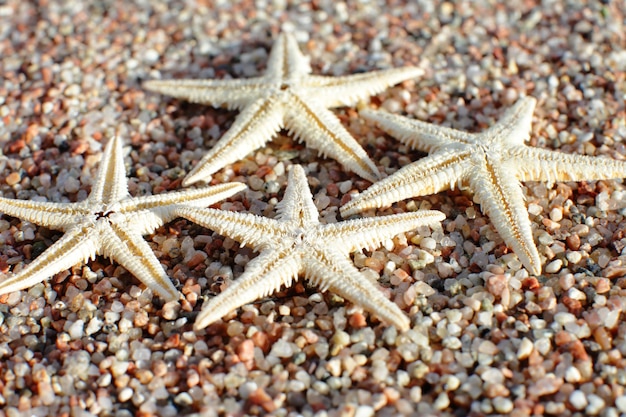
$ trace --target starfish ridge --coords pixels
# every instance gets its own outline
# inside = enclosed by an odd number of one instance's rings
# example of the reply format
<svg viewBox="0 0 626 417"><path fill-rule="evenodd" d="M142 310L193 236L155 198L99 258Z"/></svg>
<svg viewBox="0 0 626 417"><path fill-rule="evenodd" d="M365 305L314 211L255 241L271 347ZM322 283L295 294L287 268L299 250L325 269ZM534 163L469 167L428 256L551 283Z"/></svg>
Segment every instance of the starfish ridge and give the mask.
<svg viewBox="0 0 626 417"><path fill-rule="evenodd" d="M348 169L373 182L379 178L378 170L363 149L328 108L352 105L399 82L420 76L423 72L420 68L410 67L339 77L310 75L311 69L308 59L302 55L292 34L283 33L277 39L271 51L265 75L258 77L240 80L151 80L144 83L146 89L192 102L241 110L240 114L229 130L184 179L183 186L203 180L226 165L236 161L270 141L274 134L284 127L309 146L337 160Z"/></svg>
<svg viewBox="0 0 626 417"><path fill-rule="evenodd" d="M530 96L521 99L505 113L499 122L482 133L472 134L379 111L365 110L360 113L364 118L377 123L381 128L407 145L431 154L427 157L405 167L371 187L341 208L341 213L345 217L369 208L382 207L403 199L435 193L458 185L470 189L507 245L513 249L525 267L533 274L541 273L541 261L534 242L520 181L573 181L605 179L626 177L626 162L606 158L567 154L528 146L524 144L529 135L536 100Z"/></svg>
<svg viewBox="0 0 626 417"><path fill-rule="evenodd" d="M349 258L350 252L364 248L374 249L383 241L403 232L415 229L422 225L432 225L444 219L444 215L436 211L427 211L353 220L332 224L320 224L303 168L297 165L290 170L287 187L283 200L277 205L278 215L275 220L250 214L198 208L183 207L177 210L178 215L251 247L261 253L248 264L244 273L224 291L214 298L204 307L195 324L195 329L201 329L237 308L276 291L282 286L289 286L300 273L324 291L328 289L374 313L401 330L409 329L409 320L398 306L384 297L375 284L358 271Z"/></svg>
<svg viewBox="0 0 626 417"><path fill-rule="evenodd" d="M169 279L152 250L142 237L175 218L175 209L181 204L205 207L230 196L245 188L242 183L228 183L210 187L134 198L129 195L126 182L121 139L114 137L106 147L92 191L86 200L76 203L39 202L0 198L0 212L43 226L66 232L63 236L21 271L0 281L0 294L16 291L36 284L63 270L101 254L112 258L167 301L178 299L179 293Z"/></svg>

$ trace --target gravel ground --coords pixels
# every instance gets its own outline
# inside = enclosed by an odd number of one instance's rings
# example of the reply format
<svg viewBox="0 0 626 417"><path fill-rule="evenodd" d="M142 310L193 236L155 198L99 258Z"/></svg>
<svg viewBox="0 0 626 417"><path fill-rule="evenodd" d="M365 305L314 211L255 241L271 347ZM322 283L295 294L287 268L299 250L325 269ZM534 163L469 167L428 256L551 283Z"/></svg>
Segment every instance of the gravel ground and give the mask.
<svg viewBox="0 0 626 417"><path fill-rule="evenodd" d="M412 318L413 329L401 335L351 304L300 281L295 287L238 310L199 333L191 328L202 303L239 275L254 253L232 241L180 219L146 237L186 299L165 305L120 267L103 258L77 266L27 290L0 296L0 416L181 416L185 415L370 416L596 415L610 417L626 414L626 323L621 322L626 305L626 191L620 180L550 184L527 183L524 189L537 244L546 266L542 275L530 277L468 195L456 190L398 203L380 214L427 208L442 210L447 216L442 228L403 235L372 252L354 254L354 263L379 284ZM424 78L405 82L372 99L372 105L435 123L474 132L486 128L522 94L538 98L530 144L571 153L626 158L626 17L619 1L470 2L332 1L109 1L9 0L0 3L0 195L12 198L78 202L87 196L105 142L117 131L126 138L129 152L126 159L131 195L144 195L179 189L182 177L231 124L236 113L178 101L141 90L141 81L154 78L240 78L262 74L272 40L282 28L294 31L316 74L340 75L413 64L425 69ZM326 223L339 220L338 208L351 192L367 188L369 183L347 172L334 160L323 159L285 135L216 174L212 182L243 181L250 189L219 206L271 216L284 191L288 165L304 164L321 217ZM0 272L17 271L62 234L5 216L0 219ZM387 175L421 156L361 120L353 107L334 111Z"/></svg>

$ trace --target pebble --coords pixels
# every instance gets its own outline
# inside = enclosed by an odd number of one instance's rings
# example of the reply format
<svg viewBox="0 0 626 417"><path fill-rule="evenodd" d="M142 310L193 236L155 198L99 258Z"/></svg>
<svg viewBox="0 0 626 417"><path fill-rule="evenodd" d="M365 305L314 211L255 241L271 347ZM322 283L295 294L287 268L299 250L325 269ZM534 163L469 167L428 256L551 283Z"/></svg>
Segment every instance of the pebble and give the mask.
<svg viewBox="0 0 626 417"><path fill-rule="evenodd" d="M16 172L13 172L6 176L5 181L8 184L6 185L12 186L20 182L21 178L21 176L20 174Z"/></svg>
<svg viewBox="0 0 626 417"><path fill-rule="evenodd" d="M360 405L362 406L358 406L356 410L355 409L354 417L371 417L375 415L375 409L370 406L364 405Z"/></svg>
<svg viewBox="0 0 626 417"><path fill-rule="evenodd" d="M589 403L585 409L585 413L588 415L599 415L605 408L606 404L604 400L599 396L595 394L590 394L586 397Z"/></svg>
<svg viewBox="0 0 626 417"><path fill-rule="evenodd" d="M565 374L565 379L567 382L574 383L580 382L582 378L580 372L577 368L573 366L569 366L566 371Z"/></svg>
<svg viewBox="0 0 626 417"><path fill-rule="evenodd" d="M588 402L587 398L585 394L585 393L579 390L575 390L570 394L569 398L569 402L573 408L577 410L581 410L588 406Z"/></svg>
<svg viewBox="0 0 626 417"><path fill-rule="evenodd" d="M531 353L534 348L534 344L531 340L527 338L523 338L521 342L517 351L517 357L519 360L523 360L529 357Z"/></svg>
<svg viewBox="0 0 626 417"><path fill-rule="evenodd" d="M121 390L118 395L118 400L121 402L125 402L130 400L133 394L133 389L129 387L126 387Z"/></svg>
<svg viewBox="0 0 626 417"><path fill-rule="evenodd" d="M615 400L615 404L619 411L623 413L626 413L626 395L619 395Z"/></svg>
<svg viewBox="0 0 626 417"><path fill-rule="evenodd" d="M563 261L561 259L557 259L553 261L546 265L544 269L546 273L556 273L561 270L561 269L563 265Z"/></svg>
<svg viewBox="0 0 626 417"><path fill-rule="evenodd" d="M433 407L437 410L444 410L448 408L450 404L450 400L448 394L446 393L442 393L438 395L433 404Z"/></svg>
<svg viewBox="0 0 626 417"><path fill-rule="evenodd" d="M84 321L82 320L77 320L76 322L72 323L68 330L68 333L71 339L74 340L82 338L84 334Z"/></svg>
<svg viewBox="0 0 626 417"><path fill-rule="evenodd" d="M280 358L285 358L292 357L294 353L293 350L292 345L288 342L282 339L278 339L273 345L269 355L274 356Z"/></svg>
<svg viewBox="0 0 626 417"><path fill-rule="evenodd" d="M492 398L492 403L496 412L500 414L510 414L513 409L514 405L512 401L510 399L501 397L497 397L493 399Z"/></svg>

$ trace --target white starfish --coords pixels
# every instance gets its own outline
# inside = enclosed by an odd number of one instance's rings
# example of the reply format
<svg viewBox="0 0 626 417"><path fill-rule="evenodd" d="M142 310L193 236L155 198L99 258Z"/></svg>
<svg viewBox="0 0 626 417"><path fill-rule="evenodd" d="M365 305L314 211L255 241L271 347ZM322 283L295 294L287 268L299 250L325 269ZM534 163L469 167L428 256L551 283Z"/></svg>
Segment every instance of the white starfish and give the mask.
<svg viewBox="0 0 626 417"><path fill-rule="evenodd" d="M505 113L500 121L482 133L472 134L379 111L365 110L360 113L364 118L378 123L381 128L407 145L431 155L407 166L385 179L375 184L341 208L342 216L346 217L369 208L387 206L397 201L411 197L432 194L458 185L463 188L469 188L507 245L513 249L525 267L533 274L541 273L541 261L534 242L520 181L578 181L626 177L626 162L606 158L567 154L527 146L523 143L529 137L533 111L537 100L531 97L524 97Z"/></svg>
<svg viewBox="0 0 626 417"><path fill-rule="evenodd" d="M92 191L87 199L78 203L39 202L0 198L0 212L49 228L64 231L64 235L20 272L7 278L0 282L0 294L16 291L36 284L63 270L101 254L113 259L167 301L178 299L179 293L170 281L150 247L142 237L175 218L175 209L181 204L206 207L245 188L242 183L228 183L212 187L134 198L129 195L126 182L121 139L114 137L106 147Z"/></svg>
<svg viewBox="0 0 626 417"><path fill-rule="evenodd" d="M265 75L258 77L240 80L153 80L143 83L146 89L192 102L242 111L229 130L184 179L183 186L203 180L226 165L241 159L270 140L274 134L284 127L310 147L337 160L347 168L372 182L379 178L378 170L363 149L328 108L352 105L399 82L420 76L423 72L420 68L410 67L339 77L310 75L311 69L308 59L302 55L292 34L283 33L277 39L271 51Z"/></svg>
<svg viewBox="0 0 626 417"><path fill-rule="evenodd" d="M359 272L349 259L350 252L364 248L374 249L384 240L423 225L432 225L444 219L444 215L436 211L424 211L388 216L359 219L333 224L320 224L303 168L297 165L290 170L287 187L283 200L277 205L278 217L274 219L243 213L183 207L177 210L178 215L231 238L260 252L257 258L251 261L242 275L223 292L214 298L204 307L195 324L196 329L201 329L237 308L276 291L282 286L289 287L300 273L324 291L328 289L374 313L403 331L409 328L409 320L398 306L384 297L375 284Z"/></svg>

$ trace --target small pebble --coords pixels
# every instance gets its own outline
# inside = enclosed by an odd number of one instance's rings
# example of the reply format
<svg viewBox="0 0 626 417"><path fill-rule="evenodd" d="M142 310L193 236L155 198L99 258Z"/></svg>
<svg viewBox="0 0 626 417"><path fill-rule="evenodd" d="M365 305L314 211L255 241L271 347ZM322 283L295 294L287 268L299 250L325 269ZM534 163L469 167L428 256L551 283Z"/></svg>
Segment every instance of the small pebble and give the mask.
<svg viewBox="0 0 626 417"><path fill-rule="evenodd" d="M575 390L570 394L569 398L569 402L573 408L577 410L581 410L585 408L588 404L588 401L586 396L583 392L579 390Z"/></svg>

